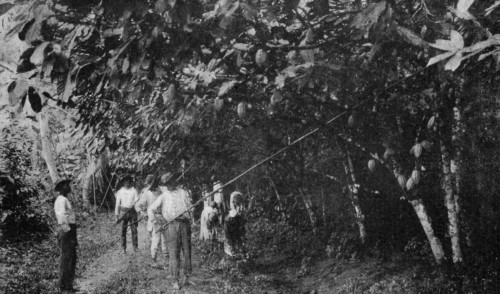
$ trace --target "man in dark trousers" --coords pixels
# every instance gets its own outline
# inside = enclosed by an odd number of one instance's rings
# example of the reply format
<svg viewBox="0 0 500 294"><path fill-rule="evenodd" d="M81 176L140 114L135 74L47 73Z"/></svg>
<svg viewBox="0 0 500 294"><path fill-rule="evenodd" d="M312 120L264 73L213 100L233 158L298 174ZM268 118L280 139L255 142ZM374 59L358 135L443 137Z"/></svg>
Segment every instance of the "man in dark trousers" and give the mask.
<svg viewBox="0 0 500 294"><path fill-rule="evenodd" d="M132 234L132 242L135 253L138 249L138 237L137 233L138 221L138 215L135 206L137 206L139 200L139 196L137 191L132 185L132 177L127 175L123 179L123 186L116 194L116 200L115 213L117 222L120 221L122 222L122 228L121 232L122 240L122 246L125 254L126 252L126 238L128 227L130 226Z"/></svg>
<svg viewBox="0 0 500 294"><path fill-rule="evenodd" d="M60 246L60 266L59 283L60 293L73 293L79 291L73 287L77 258L77 251L78 241L77 243L76 220L75 213L71 204L67 197L71 191L70 180L66 179L61 179L55 182L55 190L58 195L54 204L54 209L58 224L58 242Z"/></svg>
<svg viewBox="0 0 500 294"><path fill-rule="evenodd" d="M167 245L169 253L169 266L170 274L173 278L173 289L180 289L179 279L180 275L180 254L182 249L184 259L183 268L185 279L183 284L190 284L189 277L192 271L191 258L191 216L188 210L191 204L189 192L182 188L176 187L172 173L168 172L162 178L162 182L165 182L166 189L163 192L153 203L148 209L148 217L154 222L158 221L155 212L159 210L166 221L171 222L168 226L167 231Z"/></svg>

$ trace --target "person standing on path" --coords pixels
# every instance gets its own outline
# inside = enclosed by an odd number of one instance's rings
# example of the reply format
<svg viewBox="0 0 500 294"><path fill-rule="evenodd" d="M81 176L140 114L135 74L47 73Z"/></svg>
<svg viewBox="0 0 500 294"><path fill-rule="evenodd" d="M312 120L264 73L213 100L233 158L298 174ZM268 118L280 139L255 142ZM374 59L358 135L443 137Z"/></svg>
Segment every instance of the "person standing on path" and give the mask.
<svg viewBox="0 0 500 294"><path fill-rule="evenodd" d="M213 195L214 201L217 205L217 209L220 215L219 219L220 221L220 225L223 226L224 222L224 217L227 211L223 193L222 184L219 180L216 180L213 185L213 189L214 193ZM215 177L212 177L212 180L215 180Z"/></svg>
<svg viewBox="0 0 500 294"><path fill-rule="evenodd" d="M61 179L55 182L55 190L58 194L54 204L54 209L59 227L58 232L58 242L60 246L60 264L59 283L60 293L72 293L78 291L73 288L77 259L77 245L78 247L77 234L76 217L72 206L67 197L71 191L70 180L66 179Z"/></svg>
<svg viewBox="0 0 500 294"><path fill-rule="evenodd" d="M122 239L122 246L125 254L126 252L126 236L128 227L130 226L132 234L132 241L134 252L138 250L138 238L137 234L138 220L137 212L135 207L139 201L139 197L136 189L132 185L132 177L127 175L123 179L123 187L117 192L116 197L115 214L117 222L121 221L122 225L121 235Z"/></svg>
<svg viewBox="0 0 500 294"><path fill-rule="evenodd" d="M246 232L245 226L245 222L244 218L242 214L243 210L243 195L238 191L234 191L230 197L230 205L231 209L226 217L224 229L224 235L225 239L224 246L224 251L228 257L235 257L245 252L244 245L244 239Z"/></svg>
<svg viewBox="0 0 500 294"><path fill-rule="evenodd" d="M153 217L148 217L147 225L148 239L150 241L151 255L153 262L152 266L156 268L157 266L157 256L158 248L161 243L162 251L167 261L166 231L160 228L166 224L166 223L160 213L156 210L154 217L157 220L153 224ZM146 186L141 193L141 197L138 203L138 207L142 213L147 216L147 211L149 207L153 204L157 197L152 191L154 180L154 176L149 174L146 178Z"/></svg>
<svg viewBox="0 0 500 294"><path fill-rule="evenodd" d="M169 268L170 274L173 278L173 289L180 289L179 281L180 275L180 253L182 249L184 259L183 266L183 270L185 278L183 285L189 284L189 277L192 273L191 254L191 216L188 210L191 204L189 198L189 192L181 188L176 188L172 173L168 172L162 178L164 181L166 189L148 209L148 215L155 222L157 219L155 215L155 211L159 210L166 221L171 222L166 229L167 233L167 243L169 254Z"/></svg>

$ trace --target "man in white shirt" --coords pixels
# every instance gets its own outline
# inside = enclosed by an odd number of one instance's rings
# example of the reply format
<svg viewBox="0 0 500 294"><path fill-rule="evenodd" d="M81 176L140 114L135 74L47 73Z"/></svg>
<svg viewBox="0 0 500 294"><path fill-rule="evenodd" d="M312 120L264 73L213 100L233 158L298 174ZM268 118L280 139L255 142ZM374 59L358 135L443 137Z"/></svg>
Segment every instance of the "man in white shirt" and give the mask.
<svg viewBox="0 0 500 294"><path fill-rule="evenodd" d="M157 256L158 248L161 243L162 250L166 261L167 257L166 234L166 230L161 230L161 227L166 224L162 217L160 212L155 212L156 220L154 224L152 219L148 218L146 230L147 230L149 237L151 251L151 255L153 260L153 267L157 267ZM144 214L147 214L147 210L158 197L153 193L152 189L154 182L154 176L149 174L146 178L146 186L141 193L141 197L138 203L139 210Z"/></svg>
<svg viewBox="0 0 500 294"><path fill-rule="evenodd" d="M148 209L148 217L156 222L157 218L154 213L159 210L164 219L169 222L172 221L168 226L167 231L167 243L169 254L169 266L170 274L173 278L173 289L180 289L179 283L180 269L180 252L182 248L184 260L183 266L184 270L185 280L184 284L188 284L190 275L192 271L191 258L191 216L188 210L191 204L189 198L189 193L185 190L181 188L176 188L172 173L168 172L161 178L165 180L167 190L162 193Z"/></svg>
<svg viewBox="0 0 500 294"><path fill-rule="evenodd" d="M59 227L58 232L58 242L60 246L60 264L59 285L61 293L72 293L76 291L73 287L77 258L77 248L78 244L77 240L76 223L76 218L72 206L67 197L71 191L70 180L66 179L61 179L55 182L55 188L54 188L58 195L54 204L54 209Z"/></svg>
<svg viewBox="0 0 500 294"><path fill-rule="evenodd" d="M132 233L132 240L134 251L137 251L138 247L138 238L137 233L138 221L137 212L135 207L140 198L136 189L132 187L132 176L125 176L122 181L123 181L123 187L117 192L116 197L115 213L117 222L120 221L122 222L122 229L121 233L122 239L122 246L125 254L126 252L126 236L128 227L130 226Z"/></svg>

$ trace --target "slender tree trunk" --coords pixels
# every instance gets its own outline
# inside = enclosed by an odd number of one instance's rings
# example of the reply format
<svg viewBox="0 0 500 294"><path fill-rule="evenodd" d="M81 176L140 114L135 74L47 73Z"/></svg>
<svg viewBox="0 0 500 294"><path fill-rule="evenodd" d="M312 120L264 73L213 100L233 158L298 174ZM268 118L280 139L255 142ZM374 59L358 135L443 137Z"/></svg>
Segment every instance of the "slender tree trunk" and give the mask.
<svg viewBox="0 0 500 294"><path fill-rule="evenodd" d="M87 156L89 161L89 165L82 184L82 199L84 204L88 207L92 206L90 198L89 200L90 190L89 192L90 187L95 188L92 184L92 180L94 176L94 175L102 166L102 156L101 154L98 158L94 158L92 155L88 154Z"/></svg>
<svg viewBox="0 0 500 294"><path fill-rule="evenodd" d="M48 123L48 119L45 108L42 108L42 111L38 113L38 118L40 127L40 131L42 150L42 156L46 163L52 182L54 183L60 178L55 159L55 152L53 144L51 138L50 131Z"/></svg>
<svg viewBox="0 0 500 294"><path fill-rule="evenodd" d="M408 200L412 206L418 218L430 244L433 255L437 264L441 265L444 259L444 252L442 244L440 240L436 235L432 226L432 221L423 202L421 198L416 199ZM393 158L392 161L393 173L397 181L402 174L401 172L401 168L398 162ZM403 190L407 188L402 188Z"/></svg>
<svg viewBox="0 0 500 294"><path fill-rule="evenodd" d="M440 240L435 234L433 229L431 220L421 199L416 199L409 201L417 215L423 228L426 235L429 241L436 263L441 265L444 258L444 254L443 247Z"/></svg>
<svg viewBox="0 0 500 294"><path fill-rule="evenodd" d="M454 185L454 180L457 180L457 178L454 179L454 174L459 165L454 160L450 160L448 151L445 143L441 140L442 166L442 181L441 185L444 192L444 199L447 210L448 218L448 229L451 241L453 262L458 263L463 261L463 258L460 245L459 230L459 215L458 194L456 190L457 181Z"/></svg>
<svg viewBox="0 0 500 294"><path fill-rule="evenodd" d="M364 220L365 220L364 214L359 202L359 185L356 178L354 170L354 166L349 152L346 148L345 155L346 153L346 159L344 162L344 167L347 179L350 199L355 211L355 216L356 222L358 226L360 235L360 239L363 244L365 243L367 238L367 234Z"/></svg>
<svg viewBox="0 0 500 294"><path fill-rule="evenodd" d="M310 195L309 193L304 192L302 188L299 188L299 191L304 203L309 216L313 231L314 235L317 235L317 218L313 208L313 206Z"/></svg>

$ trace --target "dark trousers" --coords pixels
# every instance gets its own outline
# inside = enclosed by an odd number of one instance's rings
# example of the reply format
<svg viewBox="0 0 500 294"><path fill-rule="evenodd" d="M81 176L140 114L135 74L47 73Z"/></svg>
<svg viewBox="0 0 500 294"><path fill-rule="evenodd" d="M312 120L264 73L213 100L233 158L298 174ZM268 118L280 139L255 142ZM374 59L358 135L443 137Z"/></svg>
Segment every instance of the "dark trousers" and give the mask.
<svg viewBox="0 0 500 294"><path fill-rule="evenodd" d="M189 220L182 220L180 221L174 221L168 225L167 233L167 237L169 257L169 265L170 275L175 279L173 280L178 280L180 275L180 253L182 249L184 260L183 267L184 271L184 275L188 276L192 273L191 256L191 225Z"/></svg>
<svg viewBox="0 0 500 294"><path fill-rule="evenodd" d="M130 209L126 208L121 208L120 213L120 217L122 221L122 230L121 234L122 238L122 246L125 250L126 248L126 236L129 225L132 233L132 243L134 248L137 249L138 247L138 235L137 231L138 223L138 216L136 210L133 208Z"/></svg>
<svg viewBox="0 0 500 294"><path fill-rule="evenodd" d="M75 276L76 265L77 259L77 249L78 243L77 239L76 224L70 224L70 231L66 232L60 230L59 232L58 239L60 247L60 267L59 282L59 286L61 290L70 290L73 288L73 284Z"/></svg>

